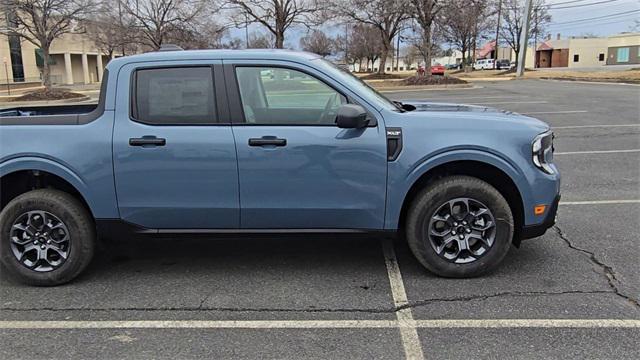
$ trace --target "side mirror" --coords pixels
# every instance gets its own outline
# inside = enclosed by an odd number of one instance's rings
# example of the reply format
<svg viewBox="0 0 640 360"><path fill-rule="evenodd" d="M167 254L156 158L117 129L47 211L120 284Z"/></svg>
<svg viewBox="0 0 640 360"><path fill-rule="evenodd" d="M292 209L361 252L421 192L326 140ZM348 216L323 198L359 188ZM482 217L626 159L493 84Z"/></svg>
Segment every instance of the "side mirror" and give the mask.
<svg viewBox="0 0 640 360"><path fill-rule="evenodd" d="M358 105L352 104L344 104L338 108L336 119L336 123L339 128L353 128L357 129L366 127L369 123L369 120L367 118L367 114L364 108Z"/></svg>

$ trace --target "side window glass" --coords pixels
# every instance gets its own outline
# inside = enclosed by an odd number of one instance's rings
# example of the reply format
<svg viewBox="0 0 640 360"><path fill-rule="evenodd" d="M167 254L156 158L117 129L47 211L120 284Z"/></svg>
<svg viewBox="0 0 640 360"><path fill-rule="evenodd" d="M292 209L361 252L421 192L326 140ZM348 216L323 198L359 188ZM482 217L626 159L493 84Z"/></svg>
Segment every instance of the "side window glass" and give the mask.
<svg viewBox="0 0 640 360"><path fill-rule="evenodd" d="M346 98L335 90L318 79L303 72L291 69L272 67L236 67L236 73L245 119L248 124L275 125L334 125L338 108L347 102Z"/></svg>
<svg viewBox="0 0 640 360"><path fill-rule="evenodd" d="M135 96L132 106L132 116L137 121L154 125L191 125L215 123L215 101L213 85L212 71L210 67L195 67L175 68L166 68L142 69L136 71L134 85Z"/></svg>

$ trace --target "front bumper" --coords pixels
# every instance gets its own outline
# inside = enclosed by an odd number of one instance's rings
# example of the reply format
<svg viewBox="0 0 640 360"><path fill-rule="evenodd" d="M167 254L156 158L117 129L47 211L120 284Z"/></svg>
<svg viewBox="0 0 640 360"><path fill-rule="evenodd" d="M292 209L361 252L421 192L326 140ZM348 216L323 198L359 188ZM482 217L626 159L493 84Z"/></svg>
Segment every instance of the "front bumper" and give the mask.
<svg viewBox="0 0 640 360"><path fill-rule="evenodd" d="M546 232L546 230L555 225L557 212L561 196L559 193L555 198L543 222L539 224L526 226L523 227L520 238L521 240L533 238L541 236Z"/></svg>

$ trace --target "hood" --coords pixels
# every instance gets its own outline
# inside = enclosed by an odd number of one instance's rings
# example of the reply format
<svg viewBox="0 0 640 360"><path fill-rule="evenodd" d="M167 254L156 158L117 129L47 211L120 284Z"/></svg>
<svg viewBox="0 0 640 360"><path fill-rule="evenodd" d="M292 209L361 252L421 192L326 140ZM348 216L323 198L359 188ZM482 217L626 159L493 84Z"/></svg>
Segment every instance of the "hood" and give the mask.
<svg viewBox="0 0 640 360"><path fill-rule="evenodd" d="M407 100L402 102L404 107L413 107L412 111L422 112L422 111L445 112L453 111L454 112L470 112L493 113L513 114L513 112L488 107L472 105L445 103L439 103Z"/></svg>
<svg viewBox="0 0 640 360"><path fill-rule="evenodd" d="M468 127L481 127L487 126L508 127L512 128L525 127L531 129L535 132L543 132L549 129L549 125L540 120L509 111L483 106L447 103L438 103L408 100L402 102L404 108L408 112L401 113L399 118L432 120L435 122L442 121L451 124L460 121L471 121ZM493 126L488 126L491 122Z"/></svg>

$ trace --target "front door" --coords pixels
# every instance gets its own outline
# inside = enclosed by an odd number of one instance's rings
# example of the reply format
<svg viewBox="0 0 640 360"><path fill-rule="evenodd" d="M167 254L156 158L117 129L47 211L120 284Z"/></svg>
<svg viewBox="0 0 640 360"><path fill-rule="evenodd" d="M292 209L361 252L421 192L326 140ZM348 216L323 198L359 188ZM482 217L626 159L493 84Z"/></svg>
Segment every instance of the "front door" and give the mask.
<svg viewBox="0 0 640 360"><path fill-rule="evenodd" d="M232 131L230 125L221 124L216 103L216 93L214 85L214 64L210 61L199 65L192 62L184 66L160 63L138 67L129 64L121 70L118 80L118 91L113 145L115 178L118 204L121 218L131 223L149 228L170 229L215 229L239 227L238 175L236 153Z"/></svg>
<svg viewBox="0 0 640 360"><path fill-rule="evenodd" d="M364 129L340 129L334 124L337 108L348 101L346 96L318 78L311 69L272 66L225 65L226 83L234 86L229 92L232 111L242 114L241 123L234 123L233 128L237 150L240 186L241 227L247 229L274 228L309 229L382 229L384 220L387 163L385 132L381 123Z"/></svg>

